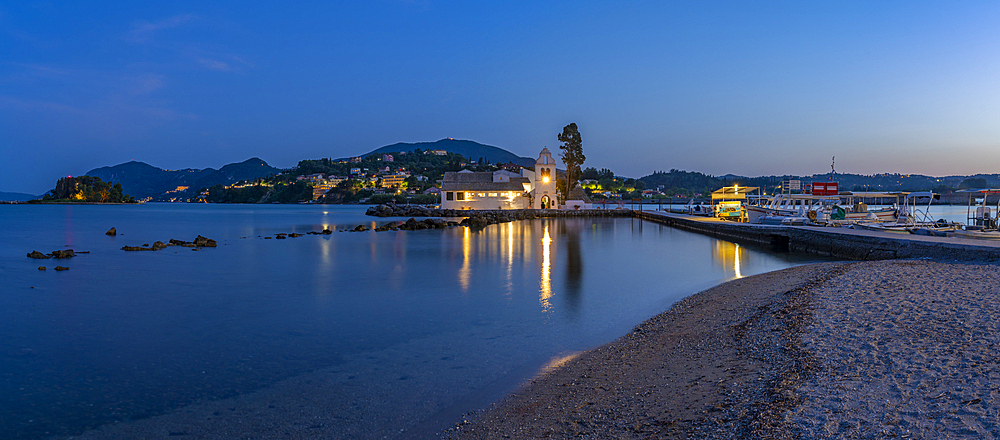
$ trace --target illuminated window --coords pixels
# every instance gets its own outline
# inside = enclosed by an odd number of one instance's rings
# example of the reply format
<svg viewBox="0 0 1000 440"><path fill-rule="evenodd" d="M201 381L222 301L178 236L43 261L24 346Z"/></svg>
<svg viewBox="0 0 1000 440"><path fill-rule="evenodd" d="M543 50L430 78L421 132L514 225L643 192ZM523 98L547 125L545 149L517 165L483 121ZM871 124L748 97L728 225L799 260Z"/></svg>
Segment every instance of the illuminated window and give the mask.
<svg viewBox="0 0 1000 440"><path fill-rule="evenodd" d="M489 197L498 197L498 194L496 193L489 193Z"/></svg>
<svg viewBox="0 0 1000 440"><path fill-rule="evenodd" d="M446 193L446 200L450 201L454 200L454 193L449 191L449 192Z"/></svg>
<svg viewBox="0 0 1000 440"><path fill-rule="evenodd" d="M457 200L465 200L465 193L463 192L457 192Z"/></svg>
<svg viewBox="0 0 1000 440"><path fill-rule="evenodd" d="M478 193L478 197L482 198L487 196L484 194L486 193Z"/></svg>

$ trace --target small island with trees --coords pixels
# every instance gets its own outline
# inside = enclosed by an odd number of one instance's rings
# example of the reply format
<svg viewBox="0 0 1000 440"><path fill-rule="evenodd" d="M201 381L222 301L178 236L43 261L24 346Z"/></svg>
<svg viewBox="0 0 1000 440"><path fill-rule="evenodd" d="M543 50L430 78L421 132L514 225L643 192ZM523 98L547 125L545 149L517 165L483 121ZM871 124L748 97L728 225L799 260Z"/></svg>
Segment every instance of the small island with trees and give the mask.
<svg viewBox="0 0 1000 440"><path fill-rule="evenodd" d="M105 182L101 178L92 176L80 176L76 177L68 176L58 180L55 187L47 193L40 199L32 200L26 203L81 203L104 204L132 204L137 203L133 197L123 193L121 184Z"/></svg>

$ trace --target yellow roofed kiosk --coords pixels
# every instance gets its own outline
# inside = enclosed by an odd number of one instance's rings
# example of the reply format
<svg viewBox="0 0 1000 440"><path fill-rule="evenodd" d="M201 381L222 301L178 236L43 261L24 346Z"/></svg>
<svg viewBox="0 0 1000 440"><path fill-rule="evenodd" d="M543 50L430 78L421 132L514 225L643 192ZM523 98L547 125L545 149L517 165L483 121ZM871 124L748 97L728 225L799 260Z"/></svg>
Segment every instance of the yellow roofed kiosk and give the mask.
<svg viewBox="0 0 1000 440"><path fill-rule="evenodd" d="M747 218L746 213L743 207L744 203L748 198L748 194L759 191L759 187L751 187L735 185L721 188L712 192L712 200L714 207L715 217L723 219L745 222Z"/></svg>

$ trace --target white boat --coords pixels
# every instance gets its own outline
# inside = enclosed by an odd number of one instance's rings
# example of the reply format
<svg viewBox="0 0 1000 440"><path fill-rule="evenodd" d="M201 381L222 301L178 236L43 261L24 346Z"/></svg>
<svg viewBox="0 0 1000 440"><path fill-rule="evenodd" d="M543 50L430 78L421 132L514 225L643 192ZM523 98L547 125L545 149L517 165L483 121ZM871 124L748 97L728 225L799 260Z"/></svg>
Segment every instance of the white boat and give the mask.
<svg viewBox="0 0 1000 440"><path fill-rule="evenodd" d="M940 196L932 192L904 192L899 194L903 196L902 203L895 209L896 217L886 221L862 221L854 222L852 226L856 229L863 229L875 231L905 233L929 236L950 236L949 233L959 228L960 224L952 223L942 220L933 220L930 214L930 209L932 202ZM929 201L925 207L920 207L916 202L925 198Z"/></svg>
<svg viewBox="0 0 1000 440"><path fill-rule="evenodd" d="M962 238L996 240L1000 240L1000 223L997 216L1000 212L1000 199L995 208L988 205L987 200L990 195L1000 194L1000 189L976 189L960 191L969 193L969 201L967 213L967 224L962 229L951 232L950 236Z"/></svg>
<svg viewBox="0 0 1000 440"><path fill-rule="evenodd" d="M875 221L879 222L892 221L896 220L899 207L900 198L905 198L908 193L902 192L881 192L859 191L852 191L845 194L847 201L845 208L847 212L845 220L850 222L863 221ZM875 205L882 206L874 209L869 207L866 201L872 201Z"/></svg>
<svg viewBox="0 0 1000 440"><path fill-rule="evenodd" d="M770 222L776 221L772 217L804 217L814 222L824 222L829 221L831 213L837 212L837 207L840 203L840 197L835 195L789 194L776 194L765 204L758 206L746 206L749 223L761 224L766 218Z"/></svg>
<svg viewBox="0 0 1000 440"><path fill-rule="evenodd" d="M685 205L678 208L670 208L668 212L692 215L709 216L713 214L713 208L701 202L695 205L695 200L691 199L688 204Z"/></svg>

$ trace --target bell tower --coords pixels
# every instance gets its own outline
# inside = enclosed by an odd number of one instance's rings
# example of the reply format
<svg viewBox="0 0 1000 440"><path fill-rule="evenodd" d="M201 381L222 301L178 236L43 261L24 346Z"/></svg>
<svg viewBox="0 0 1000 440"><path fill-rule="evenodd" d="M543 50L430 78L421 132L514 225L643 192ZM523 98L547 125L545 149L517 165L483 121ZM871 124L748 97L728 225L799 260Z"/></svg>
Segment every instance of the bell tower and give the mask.
<svg viewBox="0 0 1000 440"><path fill-rule="evenodd" d="M558 200L556 190L556 162L553 158L551 153L547 148L543 148L535 164L534 182L534 196L532 208L537 209L558 209Z"/></svg>

